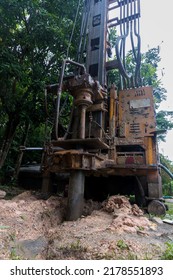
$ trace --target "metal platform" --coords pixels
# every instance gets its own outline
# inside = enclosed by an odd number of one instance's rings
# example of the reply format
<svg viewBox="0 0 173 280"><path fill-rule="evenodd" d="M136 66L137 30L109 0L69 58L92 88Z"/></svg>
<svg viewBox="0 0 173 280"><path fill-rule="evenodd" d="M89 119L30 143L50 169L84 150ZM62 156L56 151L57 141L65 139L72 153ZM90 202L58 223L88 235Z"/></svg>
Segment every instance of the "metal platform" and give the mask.
<svg viewBox="0 0 173 280"><path fill-rule="evenodd" d="M87 139L71 139L63 140L53 141L51 142L53 146L60 147L66 149L79 149L83 148L84 149L94 149L105 150L109 149L109 146L105 143L99 138L89 138Z"/></svg>

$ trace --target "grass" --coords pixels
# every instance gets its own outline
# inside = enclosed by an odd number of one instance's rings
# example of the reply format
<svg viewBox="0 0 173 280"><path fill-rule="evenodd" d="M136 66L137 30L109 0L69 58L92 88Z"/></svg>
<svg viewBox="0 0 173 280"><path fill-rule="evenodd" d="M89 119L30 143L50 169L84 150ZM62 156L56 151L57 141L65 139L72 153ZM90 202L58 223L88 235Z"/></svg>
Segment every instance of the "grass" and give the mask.
<svg viewBox="0 0 173 280"><path fill-rule="evenodd" d="M78 251L82 250L86 251L87 249L81 245L80 240L76 240L76 241L71 243L69 247L71 250L77 251L80 250Z"/></svg>
<svg viewBox="0 0 173 280"><path fill-rule="evenodd" d="M85 255L85 254L87 251L87 247L83 246L80 242L80 240L76 240L76 241L69 244L58 247L53 247L49 249L48 255L46 259L50 260L51 259L71 259L84 259ZM53 248L53 250L51 249Z"/></svg>
<svg viewBox="0 0 173 280"><path fill-rule="evenodd" d="M10 260L21 260L21 258L16 252L16 248L12 248L11 252L10 253Z"/></svg>
<svg viewBox="0 0 173 280"><path fill-rule="evenodd" d="M165 243L166 245L166 249L161 258L163 260L173 260L173 242L167 242Z"/></svg>
<svg viewBox="0 0 173 280"><path fill-rule="evenodd" d="M124 250L125 249L129 250L129 246L123 241L125 240L118 240L117 245L119 248Z"/></svg>
<svg viewBox="0 0 173 280"><path fill-rule="evenodd" d="M173 216L173 203L166 202L166 204L168 207L167 215L168 214Z"/></svg>
<svg viewBox="0 0 173 280"><path fill-rule="evenodd" d="M163 219L167 218L165 219L173 220L173 203L166 202L165 204L168 206L168 211L167 209L166 214L163 218Z"/></svg>
<svg viewBox="0 0 173 280"><path fill-rule="evenodd" d="M161 258L161 259L166 260L173 260L173 242L166 242L165 245L166 245L166 249ZM166 202L167 207L168 205L168 210L167 210L165 218L167 218L171 220L173 220L173 203Z"/></svg>

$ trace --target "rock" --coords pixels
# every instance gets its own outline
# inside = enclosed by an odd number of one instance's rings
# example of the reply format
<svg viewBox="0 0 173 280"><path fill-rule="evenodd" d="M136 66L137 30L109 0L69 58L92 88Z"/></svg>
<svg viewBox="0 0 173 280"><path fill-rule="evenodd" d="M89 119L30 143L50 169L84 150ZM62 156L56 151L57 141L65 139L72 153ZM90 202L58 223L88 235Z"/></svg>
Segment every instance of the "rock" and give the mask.
<svg viewBox="0 0 173 280"><path fill-rule="evenodd" d="M0 191L0 199L2 199L6 196L6 192L1 190Z"/></svg>
<svg viewBox="0 0 173 280"><path fill-rule="evenodd" d="M164 219L163 222L168 224L173 225L173 220L168 219Z"/></svg>
<svg viewBox="0 0 173 280"><path fill-rule="evenodd" d="M16 248L16 254L23 258L24 259L35 259L37 255L38 255L43 252L43 250L47 247L48 243L45 237L41 236L35 240L22 240L16 241L14 245L12 246Z"/></svg>
<svg viewBox="0 0 173 280"><path fill-rule="evenodd" d="M158 224L163 224L163 222L161 218L157 217L153 217L151 220L154 222L156 222Z"/></svg>

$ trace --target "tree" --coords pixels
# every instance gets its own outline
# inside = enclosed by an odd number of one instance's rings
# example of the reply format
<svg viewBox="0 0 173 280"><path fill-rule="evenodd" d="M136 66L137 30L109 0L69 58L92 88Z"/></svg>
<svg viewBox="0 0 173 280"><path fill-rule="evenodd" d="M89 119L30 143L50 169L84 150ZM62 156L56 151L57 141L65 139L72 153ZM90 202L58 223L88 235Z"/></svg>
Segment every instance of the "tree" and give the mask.
<svg viewBox="0 0 173 280"><path fill-rule="evenodd" d="M167 111L159 110L160 105L162 101L166 100L166 95L167 91L166 90L163 86L161 81L158 77L157 71L158 69L158 63L159 63L161 59L159 55L159 48L152 48L142 55L142 60L141 75L144 79L143 80L144 85L151 85L153 88L155 103L156 110L157 130L161 132L158 136L158 140L161 141L165 141L166 132L169 130L173 128L173 111Z"/></svg>
<svg viewBox="0 0 173 280"><path fill-rule="evenodd" d="M1 111L0 124L1 131L0 132L0 168L2 168L14 138L17 128L22 129L27 126L26 123L30 123L36 127L45 120L45 115L43 107L43 94L45 85L51 82L57 82L62 58L65 58L69 39L69 30L72 30L76 8L78 1L73 0L61 1L54 0L50 1L46 0L1 0L0 5L0 98L0 107ZM73 59L75 48L71 46L70 53ZM74 36L72 45L74 47L78 36Z"/></svg>
<svg viewBox="0 0 173 280"><path fill-rule="evenodd" d="M172 196L173 194L173 180L170 180L170 177L163 169L161 173L162 177L163 193L165 195L167 195ZM163 164L173 175L173 162L171 162L168 158L161 154L160 153L160 158L161 164Z"/></svg>

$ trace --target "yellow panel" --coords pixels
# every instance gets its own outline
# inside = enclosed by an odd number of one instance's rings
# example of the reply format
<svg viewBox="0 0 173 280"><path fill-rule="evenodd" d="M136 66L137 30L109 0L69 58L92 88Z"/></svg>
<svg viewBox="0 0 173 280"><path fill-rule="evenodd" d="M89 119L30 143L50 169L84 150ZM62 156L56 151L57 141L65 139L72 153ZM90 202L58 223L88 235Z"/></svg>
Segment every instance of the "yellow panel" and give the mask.
<svg viewBox="0 0 173 280"><path fill-rule="evenodd" d="M153 136L156 129L156 122L154 106L153 93L152 87L140 87L140 88L121 90L119 93L119 123L120 129L126 127L125 132L126 130L126 135L123 135L127 138L142 138L148 136Z"/></svg>
<svg viewBox="0 0 173 280"><path fill-rule="evenodd" d="M147 150L148 160L148 164L151 165L154 163L153 156L153 148L152 137L148 137L147 140L148 140L147 143L148 141L147 146Z"/></svg>

